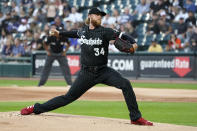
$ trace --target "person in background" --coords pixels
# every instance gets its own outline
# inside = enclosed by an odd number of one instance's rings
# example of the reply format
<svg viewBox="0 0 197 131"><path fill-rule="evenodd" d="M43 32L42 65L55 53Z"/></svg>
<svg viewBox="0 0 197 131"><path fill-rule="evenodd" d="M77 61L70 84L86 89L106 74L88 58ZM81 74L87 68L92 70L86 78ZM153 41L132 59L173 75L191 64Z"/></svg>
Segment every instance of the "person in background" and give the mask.
<svg viewBox="0 0 197 131"><path fill-rule="evenodd" d="M148 49L148 52L155 52L159 53L163 52L162 46L159 44L158 44L156 40L152 40L152 42Z"/></svg>
<svg viewBox="0 0 197 131"><path fill-rule="evenodd" d="M72 20L70 21L74 23L83 22L82 14L77 12L77 8L76 7L72 7L71 12L68 17L64 18L67 19Z"/></svg>
<svg viewBox="0 0 197 131"><path fill-rule="evenodd" d="M43 43L45 49L47 53L47 56L45 64L43 69L42 72L39 83L38 84L39 88L40 86L44 86L49 76L50 71L52 67L53 62L56 60L57 60L61 68L64 78L68 85L72 85L71 75L70 70L68 63L68 61L66 57L66 53L70 45L70 44L67 38L63 37L60 37L58 38L54 36L46 36ZM60 29L54 25L53 26L52 24L51 29L55 29L62 30L62 28ZM66 44L66 49L64 49L64 48Z"/></svg>
<svg viewBox="0 0 197 131"><path fill-rule="evenodd" d="M47 6L46 9L47 7L46 11L47 9L47 13L46 17L47 15L47 20L49 23L53 21L54 21L54 19L56 15L57 11L57 6L56 8L55 2L51 1L50 1Z"/></svg>
<svg viewBox="0 0 197 131"><path fill-rule="evenodd" d="M194 30L193 34L191 36L189 42L190 40L191 49L192 51L197 52L197 27L195 27Z"/></svg>
<svg viewBox="0 0 197 131"><path fill-rule="evenodd" d="M34 35L33 39L30 44L31 48L31 51L40 50L44 50L44 49L42 45L42 39L40 39L40 34L38 33L34 33Z"/></svg>
<svg viewBox="0 0 197 131"><path fill-rule="evenodd" d="M196 11L196 7L192 0L186 0L186 4L185 2L184 7L187 11L192 11L194 14Z"/></svg>
<svg viewBox="0 0 197 131"><path fill-rule="evenodd" d="M168 42L168 45L166 47L166 51L173 51L177 52L181 50L182 48L181 44L181 40L178 38L177 37L175 34L171 34L170 39Z"/></svg>
<svg viewBox="0 0 197 131"><path fill-rule="evenodd" d="M186 19L185 23L186 21L187 25L195 25L196 27L196 19L193 12L190 11L188 14L190 16Z"/></svg>
<svg viewBox="0 0 197 131"><path fill-rule="evenodd" d="M12 50L12 46L13 48L11 39L9 39L5 42L7 43L3 46L2 55L2 56L9 57L7 56L11 56Z"/></svg>
<svg viewBox="0 0 197 131"><path fill-rule="evenodd" d="M17 37L14 41L14 47L13 45L11 56L18 57L20 57L24 55L25 54L25 50L21 43L21 40L18 38Z"/></svg>
<svg viewBox="0 0 197 131"><path fill-rule="evenodd" d="M150 4L147 3L146 0L141 0L141 3L138 5L137 6L134 12L133 11L133 15L139 14L142 15L147 14L145 13L149 12L150 8Z"/></svg>
<svg viewBox="0 0 197 131"><path fill-rule="evenodd" d="M134 19L134 18L130 13L130 9L126 7L125 6L123 14L120 15L120 24L124 24L128 22L132 22Z"/></svg>

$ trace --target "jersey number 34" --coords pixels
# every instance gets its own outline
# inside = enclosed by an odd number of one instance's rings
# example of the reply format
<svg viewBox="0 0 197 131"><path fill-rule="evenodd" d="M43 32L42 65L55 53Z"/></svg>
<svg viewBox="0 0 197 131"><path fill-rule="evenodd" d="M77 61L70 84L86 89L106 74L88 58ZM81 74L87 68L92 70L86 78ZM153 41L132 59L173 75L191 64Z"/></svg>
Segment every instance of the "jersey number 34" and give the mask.
<svg viewBox="0 0 197 131"><path fill-rule="evenodd" d="M105 53L103 46L101 49L97 48L94 48L95 54L95 56L104 55Z"/></svg>

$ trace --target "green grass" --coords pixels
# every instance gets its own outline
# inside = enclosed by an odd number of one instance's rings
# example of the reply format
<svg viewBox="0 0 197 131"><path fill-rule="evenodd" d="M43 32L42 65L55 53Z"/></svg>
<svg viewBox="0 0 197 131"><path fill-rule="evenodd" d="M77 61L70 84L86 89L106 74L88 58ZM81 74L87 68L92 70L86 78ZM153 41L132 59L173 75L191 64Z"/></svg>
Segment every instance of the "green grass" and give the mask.
<svg viewBox="0 0 197 131"><path fill-rule="evenodd" d="M196 91L197 87L197 84L183 83L144 83L132 82L132 86L136 88L140 87L147 88L160 88L177 89L195 89ZM11 80L7 79L9 80L2 79L4 80L0 80L0 86L17 86L21 87L26 86L37 86L38 84L38 80ZM67 85L65 81L63 80L48 80L45 86L65 86ZM104 86L103 84L99 84L96 86Z"/></svg>
<svg viewBox="0 0 197 131"><path fill-rule="evenodd" d="M173 103L151 102L139 102L139 107L142 113L145 118L154 122L166 123L182 125L195 126L197 126L197 115L196 111L197 107L197 103L177 103L173 102ZM60 108L52 112L67 114L81 115L94 116L105 117L116 118L129 119L128 115L128 111L126 106L124 102L111 102L85 101L77 101L65 107ZM0 102L0 112L14 111L18 111L22 108L29 105L31 105L35 102Z"/></svg>
<svg viewBox="0 0 197 131"><path fill-rule="evenodd" d="M168 88L173 89L195 89L196 91L197 87L197 84L183 83L132 83L133 87L137 87L150 88L163 88L170 89Z"/></svg>

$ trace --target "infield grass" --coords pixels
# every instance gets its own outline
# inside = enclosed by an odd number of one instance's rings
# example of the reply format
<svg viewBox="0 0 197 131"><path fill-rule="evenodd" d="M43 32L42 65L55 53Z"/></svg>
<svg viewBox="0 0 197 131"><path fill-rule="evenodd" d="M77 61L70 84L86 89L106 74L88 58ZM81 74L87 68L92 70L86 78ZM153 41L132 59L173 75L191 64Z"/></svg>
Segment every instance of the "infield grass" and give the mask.
<svg viewBox="0 0 197 131"><path fill-rule="evenodd" d="M167 123L180 125L197 126L197 115L196 111L197 107L197 103L177 103L173 102L169 103L157 102L139 102L139 107L144 117L149 120L154 122ZM82 115L92 116L105 117L114 118L129 119L128 112L125 102L110 102L104 101L106 102L92 101L77 101L65 107L60 108L52 112L67 114ZM36 102L0 102L0 112L17 111L26 106L28 106L33 104Z"/></svg>
<svg viewBox="0 0 197 131"><path fill-rule="evenodd" d="M137 88L141 87L139 88L158 88L175 89L195 89L196 91L197 87L197 84L187 83L151 83L133 82L131 83L133 87ZM20 87L29 86L37 86L38 84L38 80L12 80L0 79L0 85L1 87L16 86ZM67 86L66 82L63 80L48 80L45 86ZM105 86L107 85L99 84L96 86Z"/></svg>

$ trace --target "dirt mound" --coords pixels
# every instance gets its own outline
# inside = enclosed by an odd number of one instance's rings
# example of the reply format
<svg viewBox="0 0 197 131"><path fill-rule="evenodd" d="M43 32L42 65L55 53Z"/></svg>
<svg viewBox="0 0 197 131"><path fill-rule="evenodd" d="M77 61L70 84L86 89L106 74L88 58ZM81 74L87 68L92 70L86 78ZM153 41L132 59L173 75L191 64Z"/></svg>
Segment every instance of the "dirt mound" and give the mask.
<svg viewBox="0 0 197 131"><path fill-rule="evenodd" d="M133 131L131 130L140 131L171 131L196 131L197 127L181 126L168 124L154 123L154 126L151 127L147 126L142 126L130 125L129 120L116 119L97 117L81 116L71 115L67 115L51 113L45 113L40 115L36 115L22 116L17 112L6 112L4 113L0 113L0 123L1 131L54 131L56 130L61 131L74 131L78 130L83 131L110 131L108 130L115 131Z"/></svg>

